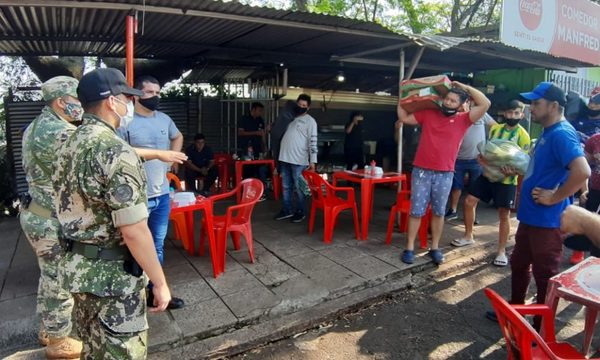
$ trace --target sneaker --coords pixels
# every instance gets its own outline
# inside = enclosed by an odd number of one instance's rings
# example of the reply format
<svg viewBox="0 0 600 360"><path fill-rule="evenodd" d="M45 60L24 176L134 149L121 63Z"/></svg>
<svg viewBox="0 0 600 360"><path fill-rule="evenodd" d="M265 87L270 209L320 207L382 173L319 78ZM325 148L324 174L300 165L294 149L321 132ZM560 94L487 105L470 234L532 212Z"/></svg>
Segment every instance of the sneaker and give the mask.
<svg viewBox="0 0 600 360"><path fill-rule="evenodd" d="M449 208L445 215L445 220L452 220L457 218L457 211L450 209Z"/></svg>
<svg viewBox="0 0 600 360"><path fill-rule="evenodd" d="M267 198L266 194L262 193L264 194L260 197L258 201L261 202L267 200Z"/></svg>
<svg viewBox="0 0 600 360"><path fill-rule="evenodd" d="M476 217L474 220L474 225L479 225L480 223L478 219Z"/></svg>
<svg viewBox="0 0 600 360"><path fill-rule="evenodd" d="M414 251L412 250L404 250L401 257L402 262L406 263L407 264L413 264L415 259Z"/></svg>
<svg viewBox="0 0 600 360"><path fill-rule="evenodd" d="M297 223L301 222L305 219L305 215L303 214L297 213L292 216L291 220L293 223Z"/></svg>
<svg viewBox="0 0 600 360"><path fill-rule="evenodd" d="M293 214L285 212L286 211L281 210L274 218L274 219L280 221L278 220L283 220L288 219L293 217Z"/></svg>
<svg viewBox="0 0 600 360"><path fill-rule="evenodd" d="M430 249L428 253L428 254L432 259L434 263L438 265L442 263L444 261L444 257L440 249Z"/></svg>

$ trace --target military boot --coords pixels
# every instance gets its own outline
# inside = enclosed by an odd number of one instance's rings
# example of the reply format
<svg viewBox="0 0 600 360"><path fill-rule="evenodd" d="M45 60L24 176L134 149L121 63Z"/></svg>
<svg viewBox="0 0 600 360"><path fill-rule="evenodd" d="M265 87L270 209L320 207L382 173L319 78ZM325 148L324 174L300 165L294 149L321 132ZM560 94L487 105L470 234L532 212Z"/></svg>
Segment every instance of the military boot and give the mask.
<svg viewBox="0 0 600 360"><path fill-rule="evenodd" d="M82 343L75 339L68 337L54 338L50 337L48 346L46 348L46 359L79 359L82 349Z"/></svg>
<svg viewBox="0 0 600 360"><path fill-rule="evenodd" d="M43 325L40 325L40 328L38 334L38 338L39 344L43 346L47 346L49 342L49 338L47 333L43 327Z"/></svg>

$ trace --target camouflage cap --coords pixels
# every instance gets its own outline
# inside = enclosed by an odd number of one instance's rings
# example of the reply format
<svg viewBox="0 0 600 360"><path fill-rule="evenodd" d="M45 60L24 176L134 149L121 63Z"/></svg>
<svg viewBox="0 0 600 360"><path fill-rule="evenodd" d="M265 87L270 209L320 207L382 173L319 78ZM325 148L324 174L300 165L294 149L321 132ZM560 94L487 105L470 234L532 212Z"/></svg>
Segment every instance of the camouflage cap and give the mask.
<svg viewBox="0 0 600 360"><path fill-rule="evenodd" d="M43 99L44 101L48 101L63 96L68 95L77 98L77 88L79 83L77 79L67 76L58 76L50 79L43 83L41 87Z"/></svg>

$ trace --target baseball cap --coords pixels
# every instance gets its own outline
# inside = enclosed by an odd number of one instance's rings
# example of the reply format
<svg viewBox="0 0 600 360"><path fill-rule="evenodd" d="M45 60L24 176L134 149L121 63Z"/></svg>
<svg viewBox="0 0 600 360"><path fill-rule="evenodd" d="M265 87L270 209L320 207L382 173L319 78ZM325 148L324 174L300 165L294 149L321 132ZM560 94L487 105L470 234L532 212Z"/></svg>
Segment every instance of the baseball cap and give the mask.
<svg viewBox="0 0 600 360"><path fill-rule="evenodd" d="M129 87L123 74L119 70L112 68L98 68L86 74L81 78L77 91L78 97L81 103L84 104L90 103L108 98L110 95L115 96L120 94L142 96L143 92L140 90Z"/></svg>
<svg viewBox="0 0 600 360"><path fill-rule="evenodd" d="M48 80L41 85L42 95L44 101L48 101L64 96L68 95L77 98L77 94L78 80L72 77L66 76L57 76Z"/></svg>
<svg viewBox="0 0 600 360"><path fill-rule="evenodd" d="M600 104L600 86L594 88L591 93L590 96L590 100L588 100L592 103L596 103Z"/></svg>
<svg viewBox="0 0 600 360"><path fill-rule="evenodd" d="M540 82L531 92L521 93L520 96L529 101L543 99L550 101L554 101L558 102L560 106L565 106L567 101L566 96L563 90L551 82Z"/></svg>

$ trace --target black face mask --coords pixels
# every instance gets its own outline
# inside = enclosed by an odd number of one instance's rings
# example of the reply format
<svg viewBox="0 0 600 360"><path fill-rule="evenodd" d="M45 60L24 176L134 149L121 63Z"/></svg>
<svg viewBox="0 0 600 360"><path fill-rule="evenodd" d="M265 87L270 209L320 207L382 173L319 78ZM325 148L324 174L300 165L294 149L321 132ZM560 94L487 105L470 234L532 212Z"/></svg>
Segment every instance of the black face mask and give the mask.
<svg viewBox="0 0 600 360"><path fill-rule="evenodd" d="M444 105L441 105L440 108L441 112L446 116L451 116L455 115L458 111L458 109L453 109L449 108Z"/></svg>
<svg viewBox="0 0 600 360"><path fill-rule="evenodd" d="M152 111L156 110L157 109L159 105L160 99L157 95L149 98L141 98L139 99L139 103L146 108Z"/></svg>
<svg viewBox="0 0 600 360"><path fill-rule="evenodd" d="M600 116L600 110L592 110L588 108L587 111L588 116L591 117L595 117Z"/></svg>
<svg viewBox="0 0 600 360"><path fill-rule="evenodd" d="M294 113L298 116L305 114L308 110L307 108L304 108L296 104L294 108Z"/></svg>
<svg viewBox="0 0 600 360"><path fill-rule="evenodd" d="M510 127L513 127L520 123L520 119L505 118L504 122Z"/></svg>

